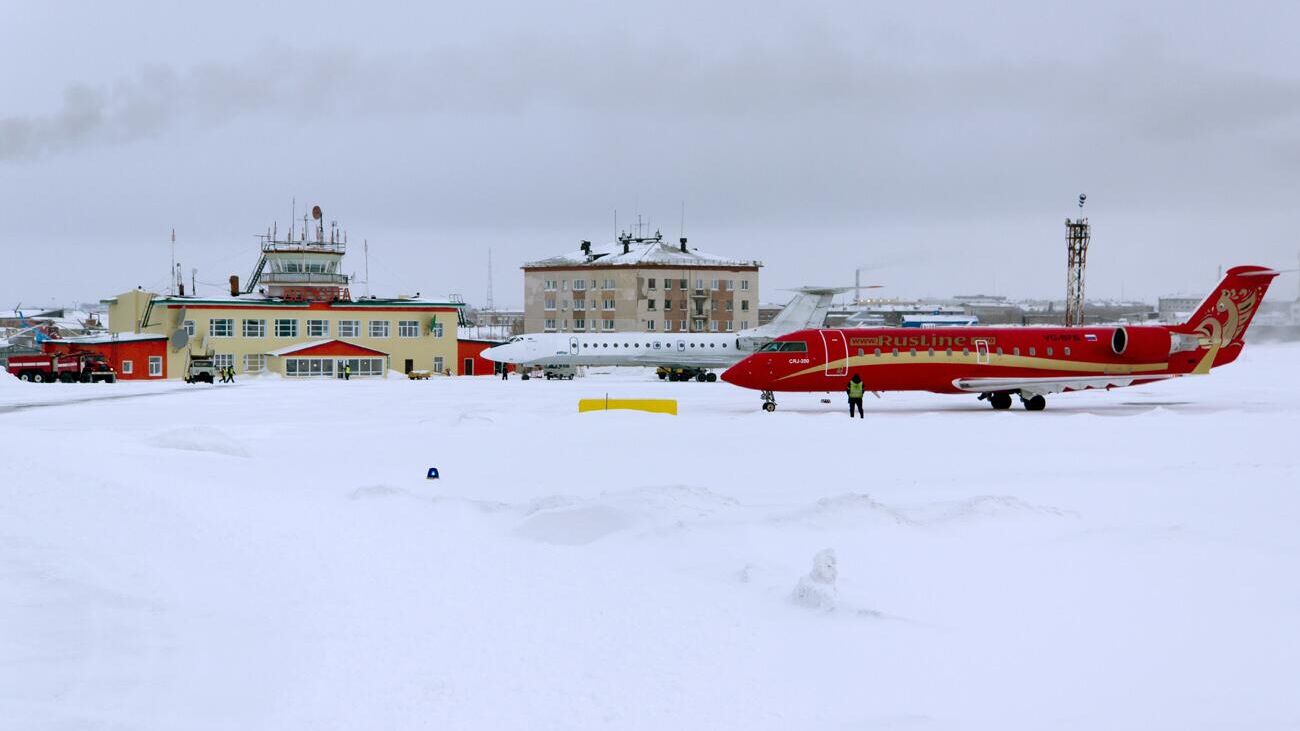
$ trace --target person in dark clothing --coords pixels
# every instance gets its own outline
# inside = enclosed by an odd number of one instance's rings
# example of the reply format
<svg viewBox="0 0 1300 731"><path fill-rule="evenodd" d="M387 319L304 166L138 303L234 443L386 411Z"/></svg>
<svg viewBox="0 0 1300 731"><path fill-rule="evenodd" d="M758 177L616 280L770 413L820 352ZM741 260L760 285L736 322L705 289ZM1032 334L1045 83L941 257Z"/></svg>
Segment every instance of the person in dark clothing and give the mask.
<svg viewBox="0 0 1300 731"><path fill-rule="evenodd" d="M218 369L219 379L218 383L227 383L227 373L226 368L223 366Z"/></svg>
<svg viewBox="0 0 1300 731"><path fill-rule="evenodd" d="M345 363L343 373L344 379L345 381L350 380L350 364Z"/></svg>
<svg viewBox="0 0 1300 731"><path fill-rule="evenodd" d="M226 369L228 383L235 383L235 371L233 366L228 366Z"/></svg>
<svg viewBox="0 0 1300 731"><path fill-rule="evenodd" d="M851 419L854 414L854 409L856 409L859 418L864 418L863 409L863 398L865 387L859 376L855 374L850 381L846 389Z"/></svg>
<svg viewBox="0 0 1300 731"><path fill-rule="evenodd" d="M503 363L501 372L502 380L508 380L508 370Z"/></svg>

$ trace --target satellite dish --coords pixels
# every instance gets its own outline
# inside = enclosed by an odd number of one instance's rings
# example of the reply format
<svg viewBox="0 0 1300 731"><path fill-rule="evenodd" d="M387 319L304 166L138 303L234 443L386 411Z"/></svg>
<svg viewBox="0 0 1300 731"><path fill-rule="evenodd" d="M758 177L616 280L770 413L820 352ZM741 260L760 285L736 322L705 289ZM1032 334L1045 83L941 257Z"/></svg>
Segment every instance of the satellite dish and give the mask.
<svg viewBox="0 0 1300 731"><path fill-rule="evenodd" d="M318 205L313 207L312 212L313 219L318 220L322 219L322 213L321 209Z"/></svg>
<svg viewBox="0 0 1300 731"><path fill-rule="evenodd" d="M189 341L189 334L185 329L181 328L173 332L169 339L170 344L173 349L179 350L185 347Z"/></svg>

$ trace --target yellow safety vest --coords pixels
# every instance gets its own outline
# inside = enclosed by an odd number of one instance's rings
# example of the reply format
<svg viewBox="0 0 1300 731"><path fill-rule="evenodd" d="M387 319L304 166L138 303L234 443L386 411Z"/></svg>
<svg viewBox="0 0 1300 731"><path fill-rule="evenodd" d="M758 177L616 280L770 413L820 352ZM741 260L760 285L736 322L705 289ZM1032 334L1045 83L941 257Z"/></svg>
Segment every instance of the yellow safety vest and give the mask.
<svg viewBox="0 0 1300 731"><path fill-rule="evenodd" d="M864 391L864 383L850 381L848 389L849 397L859 399L863 397Z"/></svg>

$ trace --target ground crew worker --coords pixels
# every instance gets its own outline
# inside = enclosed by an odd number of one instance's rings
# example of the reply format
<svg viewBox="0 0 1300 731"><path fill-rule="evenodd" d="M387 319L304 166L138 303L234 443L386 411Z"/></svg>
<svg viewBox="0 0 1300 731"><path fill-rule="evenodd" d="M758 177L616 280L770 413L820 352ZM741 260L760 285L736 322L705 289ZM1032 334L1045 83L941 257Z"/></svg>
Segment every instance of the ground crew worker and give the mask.
<svg viewBox="0 0 1300 731"><path fill-rule="evenodd" d="M226 368L223 366L218 368L218 373L220 377L219 383L227 383L227 375Z"/></svg>
<svg viewBox="0 0 1300 731"><path fill-rule="evenodd" d="M855 406L859 417L864 419L863 410L863 405L864 385L859 377L856 373L849 383L846 389L851 419L854 414Z"/></svg>
<svg viewBox="0 0 1300 731"><path fill-rule="evenodd" d="M350 364L345 364L344 369L344 373L343 371L345 381L350 380Z"/></svg>
<svg viewBox="0 0 1300 731"><path fill-rule="evenodd" d="M501 371L502 380L508 380L508 369L503 363Z"/></svg>
<svg viewBox="0 0 1300 731"><path fill-rule="evenodd" d="M227 375L227 383L235 383L235 369L231 366L226 367Z"/></svg>

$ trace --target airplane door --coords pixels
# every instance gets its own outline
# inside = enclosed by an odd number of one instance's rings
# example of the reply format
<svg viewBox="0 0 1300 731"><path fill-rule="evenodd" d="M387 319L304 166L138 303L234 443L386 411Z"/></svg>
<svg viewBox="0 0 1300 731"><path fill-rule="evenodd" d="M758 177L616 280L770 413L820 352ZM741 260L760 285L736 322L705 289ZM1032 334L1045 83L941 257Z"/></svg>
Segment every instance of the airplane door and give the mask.
<svg viewBox="0 0 1300 731"><path fill-rule="evenodd" d="M847 363L848 353L847 342L842 331L838 330L820 330L825 350L825 376L847 376Z"/></svg>
<svg viewBox="0 0 1300 731"><path fill-rule="evenodd" d="M578 353L579 344L576 337L569 337L569 351L571 355L577 355Z"/></svg>
<svg viewBox="0 0 1300 731"><path fill-rule="evenodd" d="M980 339L982 340L975 340L977 360L977 364L990 364L990 359L988 341Z"/></svg>

